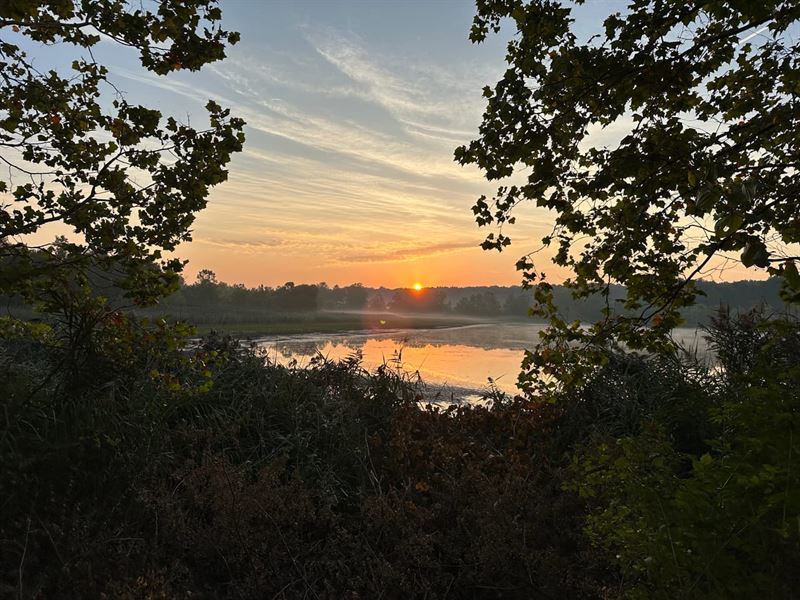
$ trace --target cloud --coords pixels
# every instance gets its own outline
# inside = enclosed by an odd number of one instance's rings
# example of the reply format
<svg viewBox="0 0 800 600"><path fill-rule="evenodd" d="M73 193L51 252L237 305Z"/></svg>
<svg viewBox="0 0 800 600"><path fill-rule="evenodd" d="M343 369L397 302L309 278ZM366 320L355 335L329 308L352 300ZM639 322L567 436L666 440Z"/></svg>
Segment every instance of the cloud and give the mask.
<svg viewBox="0 0 800 600"><path fill-rule="evenodd" d="M320 55L354 83L357 91L363 99L380 105L402 123L417 121L416 126L426 127L429 132L443 133L457 127L477 126L483 106L483 100L480 94L483 79L479 72L488 77L485 69L475 69L473 65L454 65L449 69L443 69L431 63L421 64L406 57L383 57L366 48L364 43L353 36L346 36L332 28L307 32L306 38Z"/></svg>
<svg viewBox="0 0 800 600"><path fill-rule="evenodd" d="M451 159L450 148L440 151L413 144L353 120L336 119L297 109L284 99L265 96L247 76L232 69L227 74L225 80L236 86L232 95L216 93L203 87L172 79L144 76L120 69L114 71L118 75L202 103L211 96L233 109L233 114L244 118L249 127L261 133L281 138L300 147L291 154L292 150L273 151L274 143L270 148L254 146L253 139L248 140L247 149L253 148L262 158L267 155L277 157L272 161L277 178L270 181L266 173L258 173L262 189L267 188L272 194L282 188L293 187L293 194L303 187L307 193L313 188L328 195L316 185L320 171L325 169L332 170L331 162L344 167L351 182L364 181L373 178L375 173L388 173L381 180L385 183L392 178L402 187L408 187L408 181L430 180L437 188L458 187L468 182L476 183L479 179L473 174L459 168ZM294 169L295 178L286 178L288 167L297 161L298 154L305 159L304 172ZM314 160L309 152L302 152L302 146L322 154ZM316 177L309 177L309 173L316 173Z"/></svg>
<svg viewBox="0 0 800 600"><path fill-rule="evenodd" d="M310 36L309 40L321 56L359 86L364 98L374 101L385 107L393 114L412 114L446 116L448 112L445 107L431 101L431 96L413 82L402 78L368 59L367 54L360 46L328 29L327 34Z"/></svg>
<svg viewBox="0 0 800 600"><path fill-rule="evenodd" d="M347 263L369 263L402 262L472 249L477 247L475 240L468 241L444 242L425 245L409 245L401 247L390 247L382 249L376 249L370 252L357 253L343 256L340 261Z"/></svg>
<svg viewBox="0 0 800 600"><path fill-rule="evenodd" d="M213 239L205 238L198 243L225 249L239 251L251 254L257 254L264 251L285 246L285 241L280 239L258 240Z"/></svg>
<svg viewBox="0 0 800 600"><path fill-rule="evenodd" d="M252 239L237 239L206 237L196 243L234 252L238 254L257 255L266 254L288 256L306 256L310 254L316 255L318 263L329 264L390 263L403 262L477 248L477 238L430 242L407 237L399 239L390 237L383 241L370 241L364 238L337 231L298 231L287 237L282 230L264 229L259 236Z"/></svg>
<svg viewBox="0 0 800 600"><path fill-rule="evenodd" d="M203 105L212 98L223 104L232 105L236 104L232 99L220 95L219 90L211 90L198 87L196 81L191 84L177 79L175 74L169 77L159 76L148 73L142 74L131 71L125 68L116 66L112 68L112 76L118 76L193 100Z"/></svg>
<svg viewBox="0 0 800 600"><path fill-rule="evenodd" d="M288 54L268 47L258 56L234 49L228 59L197 74L181 73L166 79L118 69L115 75L178 96L172 110L183 110L187 99L200 104L212 97L247 122L245 149L231 163L229 181L213 190L208 208L199 215L194 226L194 242L210 254L257 257L289 263L307 260L327 268L408 262L475 249L483 236L476 230L469 208L486 185L477 169L463 169L453 161L453 148L473 138L482 111L481 82L475 80L477 70L463 64L445 70L429 62L376 53L355 36L346 36L336 30L314 31L305 28L303 49ZM454 232L466 232L454 241Z"/></svg>

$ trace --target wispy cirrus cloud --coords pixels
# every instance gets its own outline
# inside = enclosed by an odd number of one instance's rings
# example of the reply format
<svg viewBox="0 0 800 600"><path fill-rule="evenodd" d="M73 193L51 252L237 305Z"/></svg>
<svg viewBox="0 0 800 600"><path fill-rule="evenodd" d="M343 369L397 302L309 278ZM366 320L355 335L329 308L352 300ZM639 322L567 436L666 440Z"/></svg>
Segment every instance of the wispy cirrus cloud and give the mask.
<svg viewBox="0 0 800 600"><path fill-rule="evenodd" d="M449 139L439 137L434 134L471 135L469 127L478 124L484 102L480 95L475 93L481 86L481 81L491 80L493 72L470 65L454 65L448 70L432 64L426 64L396 56L388 57L379 56L366 48L364 43L353 35L346 35L339 31L328 28L307 31L306 38L317 53L353 82L358 93L363 99L381 106L402 124L409 126L408 131L415 134L414 127L426 129L429 137L449 143Z"/></svg>
<svg viewBox="0 0 800 600"><path fill-rule="evenodd" d="M195 252L208 267L208 257L225 256L224 265L243 260L266 266L275 259L283 266L308 263L329 266L335 273L346 273L348 266L378 272L385 265L445 261L447 256L474 251L481 240L469 209L476 197L487 190L477 170L462 168L453 161L453 149L475 136L483 107L480 87L492 78L485 67L464 62L443 65L428 55L403 51L380 52L374 43L349 29L320 23L297 25L283 37L293 39L291 50L270 42L233 47L227 60L210 65L199 75L181 72L165 79L133 69L116 69L114 74L144 97L151 93L170 100L163 102L177 118L196 112L211 97L246 121L247 146L231 163L229 181L213 190L208 208L198 215L193 232Z"/></svg>
<svg viewBox="0 0 800 600"><path fill-rule="evenodd" d="M423 245L383 246L375 250L345 255L339 259L343 263L391 263L415 260L472 249L476 248L475 240L444 242Z"/></svg>
<svg viewBox="0 0 800 600"><path fill-rule="evenodd" d="M462 240L422 244L417 241L411 241L380 243L362 243L322 234L297 236L291 239L279 239L275 238L258 240L203 238L201 244L248 255L260 255L276 251L285 256L303 256L313 250L319 257L320 262L337 265L365 263L399 263L473 249L476 245L475 240Z"/></svg>

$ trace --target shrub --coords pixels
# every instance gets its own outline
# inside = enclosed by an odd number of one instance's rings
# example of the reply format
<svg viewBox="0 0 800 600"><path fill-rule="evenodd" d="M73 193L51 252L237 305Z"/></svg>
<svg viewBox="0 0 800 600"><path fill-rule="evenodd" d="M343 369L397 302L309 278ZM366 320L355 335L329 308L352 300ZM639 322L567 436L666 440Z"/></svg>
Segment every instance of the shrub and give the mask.
<svg viewBox="0 0 800 600"><path fill-rule="evenodd" d="M625 595L632 598L751 598L761 595L773 598L791 598L800 585L800 476L796 467L800 418L800 328L796 322L765 321L752 313L736 320L724 313L709 327L709 340L719 359L710 382L702 387L696 423L680 420L676 429L673 416L682 412L681 405L669 403L643 421L641 429L600 443L587 444L575 462L577 475L573 487L596 502L595 510L588 520L589 531L596 541L617 557L628 582ZM686 430L709 432L706 444L686 443Z"/></svg>
<svg viewBox="0 0 800 600"><path fill-rule="evenodd" d="M387 366L374 373L364 372L356 358L338 363L319 360L306 370L277 366L231 339L214 335L187 349L168 326L111 314L83 339L78 377L59 368L71 337L55 327L46 339L3 343L1 358L26 369L8 370L0 382L4 414L0 487L5 519L0 523L2 584L22 597L264 597L527 598L533 595L592 597L614 576L583 534L583 501L561 488L568 444L556 434L566 414L557 406L499 399L488 407L456 406L446 409L422 404L417 387Z"/></svg>

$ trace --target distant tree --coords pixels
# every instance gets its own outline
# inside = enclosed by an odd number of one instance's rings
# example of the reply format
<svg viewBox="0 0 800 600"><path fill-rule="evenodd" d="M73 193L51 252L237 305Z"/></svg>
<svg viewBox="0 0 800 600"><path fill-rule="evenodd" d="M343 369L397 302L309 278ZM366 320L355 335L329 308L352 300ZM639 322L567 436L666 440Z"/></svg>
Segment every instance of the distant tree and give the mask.
<svg viewBox="0 0 800 600"><path fill-rule="evenodd" d="M216 285L218 282L216 275L214 272L208 269L203 269L198 272L196 279L196 285Z"/></svg>
<svg viewBox="0 0 800 600"><path fill-rule="evenodd" d="M387 310L387 305L383 295L379 292L375 292L370 296L365 309L372 311L377 312L382 312Z"/></svg>
<svg viewBox="0 0 800 600"><path fill-rule="evenodd" d="M397 290L394 295L388 308L393 311L398 312L444 312L448 310L449 306L446 302L446 295L445 291L429 288L425 288L421 290L405 289Z"/></svg>
<svg viewBox="0 0 800 600"><path fill-rule="evenodd" d="M228 286L229 301L232 307L237 309L246 308L252 308L257 307L258 297L258 289L252 289L248 288L243 284L241 283Z"/></svg>
<svg viewBox="0 0 800 600"><path fill-rule="evenodd" d="M220 28L221 12L215 0L163 0L145 4L120 0L62 1L29 0L0 3L0 161L5 166L0 175L0 292L25 291L29 296L47 285L59 270L69 268L79 275L84 265L112 261L120 283L141 302L149 301L176 285L182 261L162 255L191 238L190 228L198 211L205 207L210 188L227 179L226 165L243 144L243 122L212 101L207 104L209 127L201 130L163 116L159 110L129 103L108 79L108 69L94 59L101 39L137 50L143 68L162 76L181 69L193 71L225 57L225 45L237 43L239 35ZM46 68L27 54L32 43L75 48L76 58L66 72ZM55 247L32 248L27 236L52 223L61 223L78 235L76 241Z"/></svg>
<svg viewBox="0 0 800 600"><path fill-rule="evenodd" d="M221 286L218 281L216 275L213 271L206 269L202 269L198 273L194 284L183 289L184 295L190 305L199 306L213 306L219 303L221 295L220 291Z"/></svg>
<svg viewBox="0 0 800 600"><path fill-rule="evenodd" d="M362 284L358 283L347 287L344 290L343 308L350 310L362 310L366 305L369 292Z"/></svg>
<svg viewBox="0 0 800 600"><path fill-rule="evenodd" d="M512 316L523 316L527 315L533 301L533 297L529 289L519 288L510 292L503 303L502 310L504 314Z"/></svg>
<svg viewBox="0 0 800 600"><path fill-rule="evenodd" d="M285 285L278 288L274 291L274 305L277 310L293 312L314 311L318 310L319 306L318 299L318 289L316 285L299 284L297 285L292 282L287 282Z"/></svg>
<svg viewBox="0 0 800 600"><path fill-rule="evenodd" d="M499 232L489 234L483 248L501 250L511 243L501 227L515 221L514 208L525 200L555 212L555 227L542 242L556 247L554 262L573 271L566 284L575 297L609 294L612 282L626 286L626 295L617 312L610 299L604 317L587 330L561 319L542 268L537 268L530 253L517 263L527 283L536 286L537 312L552 322L540 350L527 356L525 382L532 382L542 369L564 383L602 359L597 349L613 339L654 350L665 346L665 334L680 322L680 309L691 304L698 293L695 281L715 258L736 257L743 264L785 278L785 298L800 298L796 243L800 241L798 98L800 91L800 43L793 31L800 15L798 0L767 0L756 2L667 0L632 2L626 12L608 15L599 34L582 42L572 28L571 8L549 0L479 0L470 38L479 43L508 21L517 32L508 44L508 69L494 88L483 88L487 103L479 138L455 151L460 164L477 164L489 180L501 180L525 169L525 183L500 186L492 200L482 196L473 208L479 226L498 225ZM618 143L594 148L590 134L606 128L627 130Z"/></svg>
<svg viewBox="0 0 800 600"><path fill-rule="evenodd" d="M494 293L488 292L484 293L474 294L460 299L453 308L454 311L459 313L480 316L498 316L501 312L501 306Z"/></svg>

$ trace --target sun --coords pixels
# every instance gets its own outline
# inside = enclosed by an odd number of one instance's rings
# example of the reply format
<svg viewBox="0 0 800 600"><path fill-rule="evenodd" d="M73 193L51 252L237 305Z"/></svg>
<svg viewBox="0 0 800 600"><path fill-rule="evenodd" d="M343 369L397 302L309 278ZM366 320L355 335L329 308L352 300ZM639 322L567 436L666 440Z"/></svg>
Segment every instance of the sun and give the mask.
<svg viewBox="0 0 800 600"><path fill-rule="evenodd" d="M414 283L412 287L415 291L420 291L423 289L423 285L421 283L417 282L418 283Z"/></svg>

